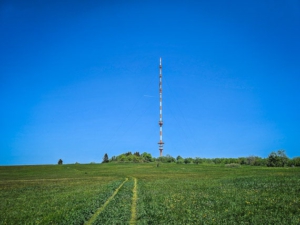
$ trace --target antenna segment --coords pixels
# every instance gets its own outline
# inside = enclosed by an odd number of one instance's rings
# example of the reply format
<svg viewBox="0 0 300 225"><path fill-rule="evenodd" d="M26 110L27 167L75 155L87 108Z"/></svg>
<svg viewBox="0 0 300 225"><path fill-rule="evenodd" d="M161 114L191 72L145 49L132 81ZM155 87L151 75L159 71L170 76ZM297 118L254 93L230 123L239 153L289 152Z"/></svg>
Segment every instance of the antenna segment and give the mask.
<svg viewBox="0 0 300 225"><path fill-rule="evenodd" d="M158 143L159 145L160 156L162 156L163 148L164 143L162 137L163 137L162 132L163 121L162 118L162 60L160 57L159 74L159 93L160 109L159 123L160 131L160 139Z"/></svg>

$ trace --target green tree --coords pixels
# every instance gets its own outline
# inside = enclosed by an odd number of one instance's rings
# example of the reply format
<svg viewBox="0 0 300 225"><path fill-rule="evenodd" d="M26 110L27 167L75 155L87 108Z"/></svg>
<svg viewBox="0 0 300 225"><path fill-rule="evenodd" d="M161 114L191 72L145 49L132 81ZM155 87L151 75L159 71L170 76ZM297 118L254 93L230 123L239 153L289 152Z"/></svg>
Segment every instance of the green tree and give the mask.
<svg viewBox="0 0 300 225"><path fill-rule="evenodd" d="M247 164L250 165L254 165L256 161L256 158L258 158L254 156L250 156L246 158Z"/></svg>
<svg viewBox="0 0 300 225"><path fill-rule="evenodd" d="M134 155L139 157L140 155L140 153L139 152L135 152Z"/></svg>
<svg viewBox="0 0 300 225"><path fill-rule="evenodd" d="M119 161L122 162L126 161L126 156L123 154L117 157L118 162Z"/></svg>
<svg viewBox="0 0 300 225"><path fill-rule="evenodd" d="M283 167L287 165L289 160L287 156L286 155L284 150L279 150L276 152L271 152L267 159L267 166L270 167Z"/></svg>
<svg viewBox="0 0 300 225"><path fill-rule="evenodd" d="M58 160L58 165L62 165L63 164L63 160L61 159Z"/></svg>
<svg viewBox="0 0 300 225"><path fill-rule="evenodd" d="M109 161L109 159L107 153L104 154L106 155L104 155L102 163L108 163Z"/></svg>
<svg viewBox="0 0 300 225"><path fill-rule="evenodd" d="M247 164L247 159L244 157L239 157L238 159L238 163L242 165Z"/></svg>
<svg viewBox="0 0 300 225"><path fill-rule="evenodd" d="M174 159L171 155L167 154L166 156L160 156L158 159L157 157L157 161L164 163L168 163L175 162L175 157Z"/></svg>
<svg viewBox="0 0 300 225"><path fill-rule="evenodd" d="M182 160L184 159L180 156L177 156L176 159L177 161L182 159Z"/></svg>
<svg viewBox="0 0 300 225"><path fill-rule="evenodd" d="M216 164L221 164L222 163L222 159L220 158L215 158L211 160Z"/></svg>
<svg viewBox="0 0 300 225"><path fill-rule="evenodd" d="M184 159L182 158L178 158L176 162L178 164L183 164L184 163Z"/></svg>
<svg viewBox="0 0 300 225"><path fill-rule="evenodd" d="M143 154L141 155L145 163L146 162L152 162L153 160L151 154L149 153L143 152L145 153L141 153Z"/></svg>
<svg viewBox="0 0 300 225"><path fill-rule="evenodd" d="M194 159L194 163L197 164L201 164L202 163L202 159L198 157L197 157Z"/></svg>
<svg viewBox="0 0 300 225"><path fill-rule="evenodd" d="M266 166L267 162L267 160L263 158L257 157L256 158L254 165L255 166Z"/></svg>
<svg viewBox="0 0 300 225"><path fill-rule="evenodd" d="M175 157L174 159L171 155L167 154L166 157L166 159L168 163L175 162Z"/></svg>
<svg viewBox="0 0 300 225"><path fill-rule="evenodd" d="M295 167L293 166L299 167L300 165L300 157L296 157L294 158L289 160L288 165L289 166Z"/></svg>
<svg viewBox="0 0 300 225"><path fill-rule="evenodd" d="M185 158L184 161L185 164L188 164L193 163L193 159L189 157L190 158Z"/></svg>

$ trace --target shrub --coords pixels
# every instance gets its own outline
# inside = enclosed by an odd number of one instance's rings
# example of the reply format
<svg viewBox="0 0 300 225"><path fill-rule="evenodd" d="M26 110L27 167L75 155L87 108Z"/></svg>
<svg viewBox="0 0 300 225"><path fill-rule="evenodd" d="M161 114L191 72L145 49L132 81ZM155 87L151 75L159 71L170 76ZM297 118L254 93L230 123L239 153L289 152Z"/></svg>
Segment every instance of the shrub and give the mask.
<svg viewBox="0 0 300 225"><path fill-rule="evenodd" d="M225 164L225 167L229 167L234 168L232 167L238 168L236 167L241 167L241 165L237 163L231 163L229 164Z"/></svg>
<svg viewBox="0 0 300 225"><path fill-rule="evenodd" d="M201 158L197 157L194 159L194 163L197 164L201 164L203 161Z"/></svg>
<svg viewBox="0 0 300 225"><path fill-rule="evenodd" d="M181 158L177 160L177 164L183 164L184 163L184 159L182 158Z"/></svg>
<svg viewBox="0 0 300 225"><path fill-rule="evenodd" d="M276 152L271 152L267 160L267 166L270 167L283 167L287 165L289 160L288 161L288 157L286 155L284 150L279 150Z"/></svg>
<svg viewBox="0 0 300 225"><path fill-rule="evenodd" d="M152 162L153 160L152 156L151 155L151 154L144 152L145 153L141 153L143 154L141 155L144 161L147 162Z"/></svg>
<svg viewBox="0 0 300 225"><path fill-rule="evenodd" d="M193 163L193 159L191 158L185 158L184 161L185 164L188 164Z"/></svg>
<svg viewBox="0 0 300 225"><path fill-rule="evenodd" d="M176 160L184 159L180 156L178 156L177 155Z"/></svg>
<svg viewBox="0 0 300 225"><path fill-rule="evenodd" d="M288 162L288 166L295 167L295 166L298 167L300 166L300 157L296 157L294 158L289 160Z"/></svg>
<svg viewBox="0 0 300 225"><path fill-rule="evenodd" d="M158 159L157 157L157 161L165 163L168 163L175 162L175 158L174 158L171 156L167 154L166 156L160 156Z"/></svg>

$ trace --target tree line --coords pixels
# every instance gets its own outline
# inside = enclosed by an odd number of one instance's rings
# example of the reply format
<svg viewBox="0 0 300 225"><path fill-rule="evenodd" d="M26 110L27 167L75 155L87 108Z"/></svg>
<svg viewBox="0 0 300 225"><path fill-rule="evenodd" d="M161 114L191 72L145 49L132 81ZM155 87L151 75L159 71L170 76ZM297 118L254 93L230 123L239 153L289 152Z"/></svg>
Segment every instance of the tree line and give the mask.
<svg viewBox="0 0 300 225"><path fill-rule="evenodd" d="M194 157L196 158L189 157L185 158L178 156L175 158L170 155L163 156L156 158L152 157L150 153L145 152L141 154L138 152L133 152L135 153L130 152L124 153L118 156L114 156L109 159L107 153L104 155L102 163L117 162L132 162L139 163L146 162L144 163L151 162L174 163L181 164L235 164L255 166L281 167L289 166L292 167L296 166L300 167L300 157L288 158L284 150L279 150L277 151L271 152L267 158L262 158L257 156L253 156L233 158L206 158Z"/></svg>

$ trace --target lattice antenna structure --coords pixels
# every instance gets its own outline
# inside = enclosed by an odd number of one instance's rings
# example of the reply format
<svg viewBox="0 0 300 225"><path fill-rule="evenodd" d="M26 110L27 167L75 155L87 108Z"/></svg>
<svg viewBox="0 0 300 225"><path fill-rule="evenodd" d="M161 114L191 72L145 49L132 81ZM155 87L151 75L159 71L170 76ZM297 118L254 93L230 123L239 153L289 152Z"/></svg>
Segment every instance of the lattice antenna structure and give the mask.
<svg viewBox="0 0 300 225"><path fill-rule="evenodd" d="M162 125L163 127L162 110L162 60L160 57L159 72L159 113L160 111L159 120L160 134L160 138L158 143L159 147L160 155L161 157L163 153L163 144L164 146L163 138Z"/></svg>

